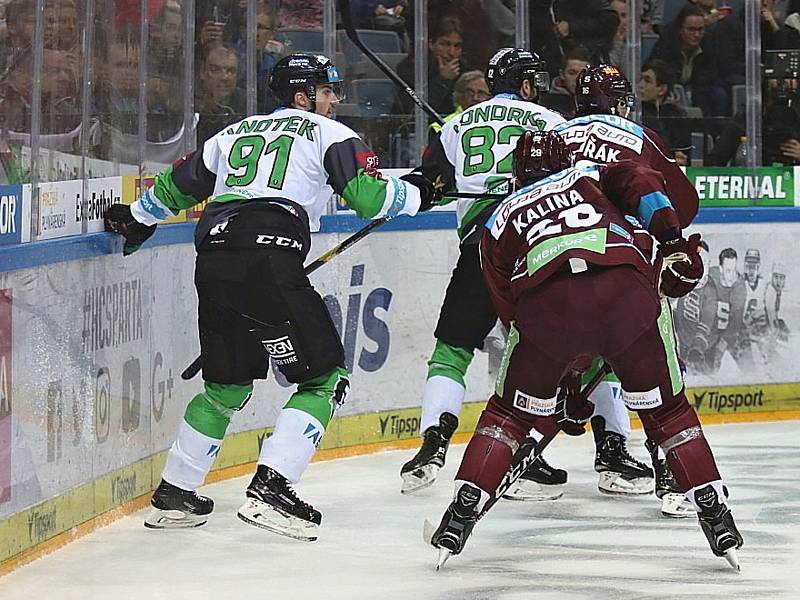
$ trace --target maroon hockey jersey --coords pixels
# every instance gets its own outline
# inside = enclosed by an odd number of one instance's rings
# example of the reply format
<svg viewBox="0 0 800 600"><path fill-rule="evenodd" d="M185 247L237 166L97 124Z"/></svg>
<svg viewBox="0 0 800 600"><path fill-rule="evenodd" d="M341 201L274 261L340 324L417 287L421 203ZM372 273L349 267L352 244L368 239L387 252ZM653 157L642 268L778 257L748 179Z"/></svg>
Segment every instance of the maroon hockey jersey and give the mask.
<svg viewBox="0 0 800 600"><path fill-rule="evenodd" d="M696 216L699 206L699 197L694 187L676 162L668 157L666 147L660 137L652 130L627 119L618 116L601 114L575 118L555 127L555 131L559 132L575 155L576 161L587 160L600 164L617 162L623 160L633 160L661 173L664 180L665 192L677 213L682 227L687 227Z"/></svg>
<svg viewBox="0 0 800 600"><path fill-rule="evenodd" d="M512 317L516 300L522 292L540 284L561 269L579 272L589 265L631 265L648 278L654 279L651 232L657 239L666 230L679 228L678 218L664 191L661 173L628 160L606 165L584 164L565 170L518 191L502 202L487 222L481 245L482 264L488 287L501 319L508 324Z"/></svg>

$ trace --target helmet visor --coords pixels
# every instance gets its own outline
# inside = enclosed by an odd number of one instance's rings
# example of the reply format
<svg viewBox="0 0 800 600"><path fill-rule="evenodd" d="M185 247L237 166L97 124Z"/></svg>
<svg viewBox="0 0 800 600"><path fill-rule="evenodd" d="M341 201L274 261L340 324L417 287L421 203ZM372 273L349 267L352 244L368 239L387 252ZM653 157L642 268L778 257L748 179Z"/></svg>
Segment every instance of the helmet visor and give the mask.
<svg viewBox="0 0 800 600"><path fill-rule="evenodd" d="M548 72L544 71L535 72L531 81L532 81L534 88L540 92L544 93L549 91L550 87L550 77Z"/></svg>
<svg viewBox="0 0 800 600"><path fill-rule="evenodd" d="M316 99L319 100L323 98L331 100L335 100L339 102L345 102L346 96L344 82L340 81L328 82L321 83L316 86Z"/></svg>

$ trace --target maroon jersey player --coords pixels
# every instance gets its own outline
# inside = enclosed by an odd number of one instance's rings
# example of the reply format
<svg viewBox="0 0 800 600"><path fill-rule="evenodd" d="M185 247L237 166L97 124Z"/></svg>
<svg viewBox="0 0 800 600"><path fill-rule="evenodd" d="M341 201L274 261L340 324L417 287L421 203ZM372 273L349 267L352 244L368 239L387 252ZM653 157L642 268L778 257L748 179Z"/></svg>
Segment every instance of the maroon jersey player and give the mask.
<svg viewBox="0 0 800 600"><path fill-rule="evenodd" d="M576 117L556 127L575 156L576 162L587 160L597 163L610 163L628 159L633 160L661 173L665 181L665 192L672 202L682 227L687 227L697 213L699 200L697 192L680 167L670 156L662 139L654 131L627 118L634 101L631 84L617 67L608 65L587 67L579 74L576 86Z"/></svg>
<svg viewBox="0 0 800 600"><path fill-rule="evenodd" d="M442 551L459 554L479 514L496 490L508 468L515 451L531 432L534 438L551 434L560 426L555 416L557 391L562 378L578 364L601 355L619 377L626 406L637 411L649 438L661 446L678 484L693 505L713 552L735 564L735 550L743 543L726 503L722 480L696 414L686 398L667 300L659 295L679 297L694 289L704 271L698 252L699 234L684 240L678 216L666 194L661 174L634 161L570 167L572 158L559 134L552 132L525 133L516 148L514 171L517 182L526 186L504 200L487 223L481 243L482 266L492 300L510 334L497 387L481 415L456 477L455 497L430 541ZM633 217L659 242L655 266L647 257L649 236L639 235L627 217Z"/></svg>

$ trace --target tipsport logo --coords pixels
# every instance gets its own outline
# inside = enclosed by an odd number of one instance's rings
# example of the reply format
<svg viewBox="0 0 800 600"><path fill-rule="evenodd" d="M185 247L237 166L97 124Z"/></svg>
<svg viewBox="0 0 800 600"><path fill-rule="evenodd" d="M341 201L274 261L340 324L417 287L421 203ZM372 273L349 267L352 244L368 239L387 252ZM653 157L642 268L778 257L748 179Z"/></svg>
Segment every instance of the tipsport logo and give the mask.
<svg viewBox="0 0 800 600"><path fill-rule="evenodd" d="M697 411L705 409L706 412L714 412L718 413L727 412L736 412L740 409L752 409L764 406L764 397L765 393L763 389L756 390L744 393L738 392L726 393L716 390L709 390L698 393L693 391L694 406Z"/></svg>
<svg viewBox="0 0 800 600"><path fill-rule="evenodd" d="M382 438L389 437L393 437L398 439L402 437L412 437L418 433L420 428L420 417L403 417L399 414L395 413L380 417L379 416L380 434Z"/></svg>

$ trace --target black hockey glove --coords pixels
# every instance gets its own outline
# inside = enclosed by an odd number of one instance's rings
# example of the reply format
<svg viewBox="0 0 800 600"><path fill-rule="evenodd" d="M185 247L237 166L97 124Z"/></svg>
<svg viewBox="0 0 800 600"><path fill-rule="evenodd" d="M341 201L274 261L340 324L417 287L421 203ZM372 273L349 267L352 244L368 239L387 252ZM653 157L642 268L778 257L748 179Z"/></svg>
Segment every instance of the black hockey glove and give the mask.
<svg viewBox="0 0 800 600"><path fill-rule="evenodd" d="M125 243L123 247L123 256L127 256L138 250L142 243L148 239L156 230L156 225L148 226L138 222L133 216L129 205L117 203L111 205L104 215L104 230L122 235L125 239Z"/></svg>
<svg viewBox="0 0 800 600"><path fill-rule="evenodd" d="M399 178L415 186L420 190L421 200L420 208L418 212L424 212L443 203L443 184L439 186L417 171L413 171Z"/></svg>
<svg viewBox="0 0 800 600"><path fill-rule="evenodd" d="M576 436L584 434L586 425L594 411L594 404L581 394L581 372L572 370L562 379L558 395L555 413L556 422L567 435Z"/></svg>

